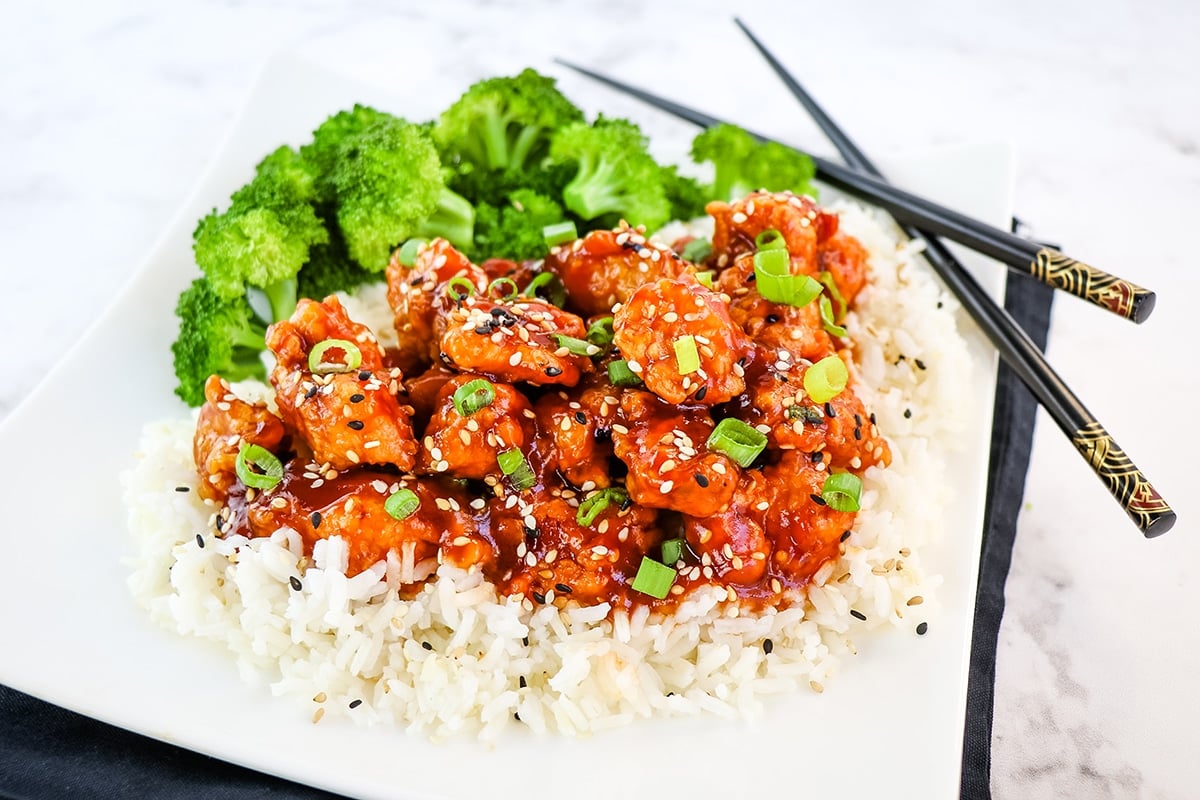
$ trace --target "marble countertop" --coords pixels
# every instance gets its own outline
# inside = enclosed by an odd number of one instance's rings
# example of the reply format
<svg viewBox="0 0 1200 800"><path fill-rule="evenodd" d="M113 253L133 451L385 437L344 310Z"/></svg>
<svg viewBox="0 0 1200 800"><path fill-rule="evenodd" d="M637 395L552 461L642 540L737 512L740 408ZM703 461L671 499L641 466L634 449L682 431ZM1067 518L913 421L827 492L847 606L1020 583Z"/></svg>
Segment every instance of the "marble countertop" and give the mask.
<svg viewBox="0 0 1200 800"><path fill-rule="evenodd" d="M1185 2L1071 4L1073 10L1022 0L974 8L952 3L920 13L908 4L740 5L737 12L794 68L867 152L879 154L980 139L1013 141L1018 157L1017 210L1039 236L1066 243L1072 253L1158 291L1158 311L1139 329L1066 297L1057 303L1048 358L1179 512L1180 523L1163 539L1143 541L1049 419L1040 415L999 642L993 752L993 790L997 798L1169 798L1193 796L1194 717L1200 710L1200 642L1191 613L1200 597L1191 569L1200 559L1196 459L1178 408L1198 407L1200 369L1185 299L1200 294L1190 237L1200 205L1199 7ZM0 419L12 410L116 293L202 173L266 57L287 48L350 72L451 98L473 79L533 64L560 75L567 94L585 84L547 66L558 53L703 105L707 110L823 152L828 149L729 21L734 7L716 3L585 0L568 4L438 2L437 6L280 0L262 3L114 0L102 4L55 2L12 6L0 34L0 338ZM606 109L635 113L615 96Z"/></svg>

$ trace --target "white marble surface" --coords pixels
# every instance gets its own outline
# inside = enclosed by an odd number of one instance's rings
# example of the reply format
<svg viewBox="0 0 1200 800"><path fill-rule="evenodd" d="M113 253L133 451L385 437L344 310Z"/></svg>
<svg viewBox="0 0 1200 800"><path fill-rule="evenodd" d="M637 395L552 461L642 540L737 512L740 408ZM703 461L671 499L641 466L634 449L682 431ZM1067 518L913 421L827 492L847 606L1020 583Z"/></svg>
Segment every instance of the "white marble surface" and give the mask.
<svg viewBox="0 0 1200 800"><path fill-rule="evenodd" d="M1041 235L1068 244L1070 252L1159 291L1158 311L1139 329L1067 298L1057 304L1049 359L1178 510L1181 522L1166 538L1143 542L1049 419L1040 417L1001 634L996 699L992 787L997 798L1181 798L1195 796L1195 718L1200 712L1200 641L1193 615L1200 593L1192 576L1200 555L1195 459L1188 414L1200 405L1200 369L1187 302L1200 293L1192 239L1200 206L1200 8L1187 2L1045 4L1021 0L969 9L956 3L919 13L908 4L743 4L738 11L797 72L869 153L980 139L1009 139L1018 152L1017 210ZM474 78L567 55L818 150L821 140L729 21L732 5L598 0L541 6L523 3L324 3L313 0L210 3L119 2L9 4L0 31L0 266L0 418L11 410L111 299L204 169L264 59L282 47L425 95L428 109L436 109ZM598 95L606 109L645 118L648 111L612 96ZM568 94L595 91L559 71Z"/></svg>

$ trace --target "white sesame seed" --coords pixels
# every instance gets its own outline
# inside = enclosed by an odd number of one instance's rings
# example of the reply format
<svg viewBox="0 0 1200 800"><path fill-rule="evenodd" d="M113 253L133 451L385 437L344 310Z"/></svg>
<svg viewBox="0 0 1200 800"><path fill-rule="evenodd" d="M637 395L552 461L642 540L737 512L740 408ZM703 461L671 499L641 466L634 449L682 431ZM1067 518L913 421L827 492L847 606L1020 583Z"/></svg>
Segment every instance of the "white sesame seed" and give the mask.
<svg viewBox="0 0 1200 800"><path fill-rule="evenodd" d="M509 366L517 366L521 360L521 356L520 352L514 352L508 360Z"/></svg>
<svg viewBox="0 0 1200 800"><path fill-rule="evenodd" d="M674 485L673 481L669 480L663 482L660 486L660 492L663 494L667 494L673 489Z"/></svg>

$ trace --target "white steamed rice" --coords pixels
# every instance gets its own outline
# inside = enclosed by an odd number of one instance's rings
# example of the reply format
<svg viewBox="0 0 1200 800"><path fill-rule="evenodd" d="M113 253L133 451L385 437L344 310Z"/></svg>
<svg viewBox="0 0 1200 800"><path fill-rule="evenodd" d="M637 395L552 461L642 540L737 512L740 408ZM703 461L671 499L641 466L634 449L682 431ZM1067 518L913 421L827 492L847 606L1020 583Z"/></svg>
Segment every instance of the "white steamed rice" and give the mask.
<svg viewBox="0 0 1200 800"><path fill-rule="evenodd" d="M919 550L942 535L941 498L929 494L945 484L943 459L964 426L962 394L970 387L970 359L953 317L958 304L937 285L911 244L901 246L895 231L859 205L837 204L843 230L857 237L872 253L870 282L846 324L854 343L856 389L892 446L893 462L889 469L865 472L861 511L842 558L823 567L803 600L784 610L742 614L717 588L694 593L669 617L595 607L558 609L498 595L480 574L443 566L413 601L397 600L397 566L382 562L354 577L346 577L347 547L338 537L320 543L305 566L299 534L284 528L268 539L215 538L209 522L215 509L176 487L197 485L191 450L194 418L152 423L145 427L135 465L122 477L135 549L129 588L156 621L173 631L223 643L235 655L241 675L295 701L303 715L346 714L361 724L399 724L438 739L465 734L491 739L522 723L537 733L586 734L654 715L754 715L768 694L822 690L864 633L886 627L907 629L937 613L933 593L941 578L923 573ZM386 343L392 317L378 285L346 300L352 317L372 326ZM242 395L269 395L261 383L235 386Z"/></svg>

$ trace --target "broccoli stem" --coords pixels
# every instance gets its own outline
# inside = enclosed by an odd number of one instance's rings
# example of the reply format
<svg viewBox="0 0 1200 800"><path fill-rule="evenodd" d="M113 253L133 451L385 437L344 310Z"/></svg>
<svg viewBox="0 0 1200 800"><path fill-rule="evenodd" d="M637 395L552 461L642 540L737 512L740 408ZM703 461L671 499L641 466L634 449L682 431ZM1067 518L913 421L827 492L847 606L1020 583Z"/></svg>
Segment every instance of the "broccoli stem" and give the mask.
<svg viewBox="0 0 1200 800"><path fill-rule="evenodd" d="M271 308L272 322L276 322L288 318L294 312L298 298L297 287L297 280L293 277L263 287L263 291L267 298Z"/></svg>
<svg viewBox="0 0 1200 800"><path fill-rule="evenodd" d="M448 189L444 189L439 196L435 211L420 227L419 234L428 237L443 237L461 249L469 249L473 241L474 233L474 208L467 199Z"/></svg>
<svg viewBox="0 0 1200 800"><path fill-rule="evenodd" d="M592 219L602 214L620 210L621 206L621 197L616 189L619 183L619 179L609 162L601 161L596 165L582 160L577 175L563 190L564 201L567 207L586 219Z"/></svg>
<svg viewBox="0 0 1200 800"><path fill-rule="evenodd" d="M239 346L253 349L259 351L265 349L265 330L256 327L252 327L238 330L232 337L232 344Z"/></svg>
<svg viewBox="0 0 1200 800"><path fill-rule="evenodd" d="M492 169L504 169L510 164L510 156L507 138L507 131L508 123L507 119L499 115L488 115L484 127L484 142L487 154L488 165Z"/></svg>
<svg viewBox="0 0 1200 800"><path fill-rule="evenodd" d="M540 126L524 126L513 145L509 159L509 167L522 170L532 150L542 138L543 130Z"/></svg>

